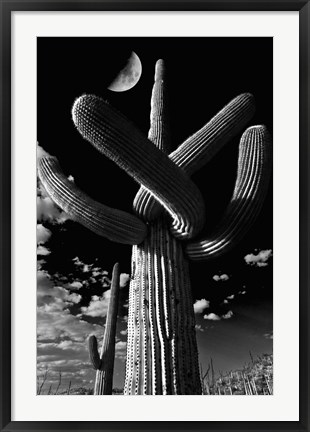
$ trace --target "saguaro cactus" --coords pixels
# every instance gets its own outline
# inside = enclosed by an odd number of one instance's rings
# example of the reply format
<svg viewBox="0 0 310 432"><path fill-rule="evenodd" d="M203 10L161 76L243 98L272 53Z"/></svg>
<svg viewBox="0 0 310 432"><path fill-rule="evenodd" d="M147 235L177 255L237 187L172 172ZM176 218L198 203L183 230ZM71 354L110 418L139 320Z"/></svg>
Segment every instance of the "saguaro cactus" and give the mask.
<svg viewBox="0 0 310 432"><path fill-rule="evenodd" d="M234 246L248 230L260 210L267 188L271 164L271 144L269 134L264 126L249 127L243 134L240 142L237 175L234 193L223 219L208 237L198 237L205 223L205 209L201 194L189 176L206 163L233 137L242 131L254 113L254 97L249 94L242 94L234 99L203 127L170 154L170 142L166 82L163 60L156 63L155 78L151 101L151 125L148 139L122 115L102 99L92 95L84 95L75 101L72 111L73 121L82 136L123 169L139 183L140 187L133 204L136 217L125 214L118 218L115 213L115 227L110 221L115 210L104 208L101 214L97 209L99 205L90 200L80 191L73 192L60 174L58 165L55 171L55 161L45 157L39 163L39 174L48 191L58 204L64 208L67 198L75 205L65 207L78 220L100 234L112 239L132 244L132 276L129 292L127 354L124 393L128 395L135 394L201 394L194 315L187 259L204 260L223 253ZM97 218L96 227L92 222L90 214L95 214Z"/></svg>
<svg viewBox="0 0 310 432"><path fill-rule="evenodd" d="M96 369L96 378L94 390L95 395L112 395L114 362L115 356L115 345L116 329L118 309L119 300L120 276L119 264L117 262L113 268L111 284L111 294L107 313L104 336L100 356L98 350L97 338L93 335L89 337L89 349L90 359L94 368Z"/></svg>

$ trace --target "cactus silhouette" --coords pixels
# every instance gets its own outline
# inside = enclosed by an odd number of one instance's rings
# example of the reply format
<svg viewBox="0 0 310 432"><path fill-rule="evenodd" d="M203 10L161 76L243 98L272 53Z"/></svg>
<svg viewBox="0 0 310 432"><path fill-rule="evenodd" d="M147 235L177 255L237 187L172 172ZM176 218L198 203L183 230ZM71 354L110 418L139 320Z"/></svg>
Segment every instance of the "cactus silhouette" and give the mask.
<svg viewBox="0 0 310 432"><path fill-rule="evenodd" d="M57 204L90 229L112 240L133 245L129 294L127 352L124 394L202 394L199 372L198 353L195 330L195 321L189 274L189 260L205 260L222 254L233 247L245 234L253 223L260 210L267 190L271 165L271 139L265 126L250 127L243 134L240 142L237 175L233 195L222 220L209 235L204 235L205 209L201 194L189 176L209 161L225 144L242 131L255 112L254 97L246 93L235 98L203 127L171 153L170 146L169 113L164 62L158 59L155 69L155 79L151 100L151 124L148 138L120 113L99 97L91 95L83 95L75 101L72 110L73 120L79 132L99 151L111 159L137 181L140 187L133 204L135 216L106 207L88 198L82 191L76 190L61 172L59 165L53 157L43 157L39 162L39 175L45 187Z"/></svg>
<svg viewBox="0 0 310 432"><path fill-rule="evenodd" d="M111 284L111 294L109 302L106 320L104 336L100 356L98 350L97 338L93 334L89 338L89 349L90 359L94 368L96 369L96 378L94 390L94 395L112 395L114 362L115 356L115 341L119 298L120 280L120 274L119 265L117 262L113 268Z"/></svg>

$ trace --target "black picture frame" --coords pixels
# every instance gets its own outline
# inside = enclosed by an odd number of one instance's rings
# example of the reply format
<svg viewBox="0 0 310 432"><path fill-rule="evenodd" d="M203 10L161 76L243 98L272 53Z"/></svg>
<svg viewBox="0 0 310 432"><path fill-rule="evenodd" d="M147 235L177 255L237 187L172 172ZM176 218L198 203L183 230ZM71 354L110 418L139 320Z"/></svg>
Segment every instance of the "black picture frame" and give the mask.
<svg viewBox="0 0 310 432"><path fill-rule="evenodd" d="M155 431L182 430L231 431L229 430L269 431L273 430L310 431L309 374L309 270L309 169L310 161L308 152L309 136L309 65L310 9L309 0L205 0L197 1L183 0L169 1L117 0L109 1L101 0L93 1L77 0L73 1L25 0L0 0L1 38L1 113L0 120L1 142L0 148L1 178L1 228L0 271L1 279L0 300L1 310L0 405L1 431L61 431L76 430L93 431L102 430L106 431L145 430ZM299 126L300 138L299 146L300 156L300 227L299 231L300 251L300 301L299 305L300 317L300 377L299 381L300 395L300 420L295 422L276 421L270 422L263 421L243 422L180 422L176 421L172 422L124 422L120 421L110 422L77 422L73 421L37 422L11 421L11 13L15 11L110 11L108 10L120 11L241 11L299 11L300 41L299 50L300 86L299 92L300 108Z"/></svg>

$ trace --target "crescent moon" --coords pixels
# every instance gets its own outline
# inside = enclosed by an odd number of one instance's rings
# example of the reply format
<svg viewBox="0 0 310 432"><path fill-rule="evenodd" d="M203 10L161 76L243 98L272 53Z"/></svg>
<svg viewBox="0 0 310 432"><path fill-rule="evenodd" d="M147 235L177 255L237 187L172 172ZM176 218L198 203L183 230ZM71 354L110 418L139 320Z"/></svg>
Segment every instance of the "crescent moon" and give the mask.
<svg viewBox="0 0 310 432"><path fill-rule="evenodd" d="M136 53L132 52L126 63L125 67L120 71L108 87L109 90L116 92L121 92L126 91L130 89L136 85L140 78L142 71L142 65L140 60Z"/></svg>

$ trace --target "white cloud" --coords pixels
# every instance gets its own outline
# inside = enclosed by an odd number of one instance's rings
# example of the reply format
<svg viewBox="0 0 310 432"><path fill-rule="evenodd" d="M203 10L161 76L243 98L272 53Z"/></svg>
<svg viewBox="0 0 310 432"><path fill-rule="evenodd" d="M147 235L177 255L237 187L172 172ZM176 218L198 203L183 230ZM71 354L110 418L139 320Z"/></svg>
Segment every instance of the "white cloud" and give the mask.
<svg viewBox="0 0 310 432"><path fill-rule="evenodd" d="M229 280L229 276L227 274L223 274L221 275L215 275L213 276L213 280L218 281L225 281Z"/></svg>
<svg viewBox="0 0 310 432"><path fill-rule="evenodd" d="M74 281L67 286L71 289L75 289L79 290L83 285L81 282L76 280L77 281Z"/></svg>
<svg viewBox="0 0 310 432"><path fill-rule="evenodd" d="M226 304L228 304L229 303L227 299L224 299L223 303Z"/></svg>
<svg viewBox="0 0 310 432"><path fill-rule="evenodd" d="M70 339L74 341L82 342L85 341L89 334L102 334L102 327L97 325L91 324L70 313L68 309L64 310L54 308L49 310L46 307L42 306L38 308L37 319L37 332L38 340L49 340L54 341L58 339Z"/></svg>
<svg viewBox="0 0 310 432"><path fill-rule="evenodd" d="M106 290L101 297L97 296L96 295L91 297L91 301L87 307L81 307L81 311L83 315L95 317L105 317L107 313L110 298L111 292L111 290Z"/></svg>
<svg viewBox="0 0 310 432"><path fill-rule="evenodd" d="M127 335L128 332L126 328L125 330L121 330L120 333L122 335Z"/></svg>
<svg viewBox="0 0 310 432"><path fill-rule="evenodd" d="M49 311L54 310L62 310L73 304L79 303L81 299L81 296L75 293L70 293L70 291L60 286L54 286L53 282L47 272L40 269L37 273L37 305L44 307L44 309Z"/></svg>
<svg viewBox="0 0 310 432"><path fill-rule="evenodd" d="M52 232L41 224L37 224L37 244L40 245L46 243L52 234Z"/></svg>
<svg viewBox="0 0 310 432"><path fill-rule="evenodd" d="M230 300L234 299L235 295L233 294L229 296L227 296L227 299Z"/></svg>
<svg viewBox="0 0 310 432"><path fill-rule="evenodd" d="M195 327L196 331L204 332L204 331L203 327L199 324L196 324Z"/></svg>
<svg viewBox="0 0 310 432"><path fill-rule="evenodd" d="M50 254L52 252L49 249L41 245L40 244L37 248L37 255L44 256L46 256Z"/></svg>
<svg viewBox="0 0 310 432"><path fill-rule="evenodd" d="M193 306L194 308L194 313L199 314L197 313L202 313L204 310L210 306L210 302L208 300L204 299L199 299L201 300L196 300Z"/></svg>
<svg viewBox="0 0 310 432"><path fill-rule="evenodd" d="M126 360L126 354L127 342L123 341L118 341L115 346L115 357L120 359L124 361Z"/></svg>
<svg viewBox="0 0 310 432"><path fill-rule="evenodd" d="M208 314L204 315L204 317L203 318L207 320L217 321L221 319L219 316L213 313Z"/></svg>
<svg viewBox="0 0 310 432"><path fill-rule="evenodd" d="M87 264L84 264L83 267L82 271L85 273L90 272L92 266Z"/></svg>
<svg viewBox="0 0 310 432"><path fill-rule="evenodd" d="M226 313L227 314L222 315L222 318L225 319L229 319L233 316L233 312L231 310Z"/></svg>
<svg viewBox="0 0 310 432"><path fill-rule="evenodd" d="M125 287L128 283L130 279L130 275L126 273L121 273L120 276L120 288L121 288Z"/></svg>
<svg viewBox="0 0 310 432"><path fill-rule="evenodd" d="M268 261L269 259L272 255L272 251L273 250L270 249L266 250L262 250L260 251L256 254L247 254L244 258L245 262L249 265L260 267L265 267L268 265Z"/></svg>

